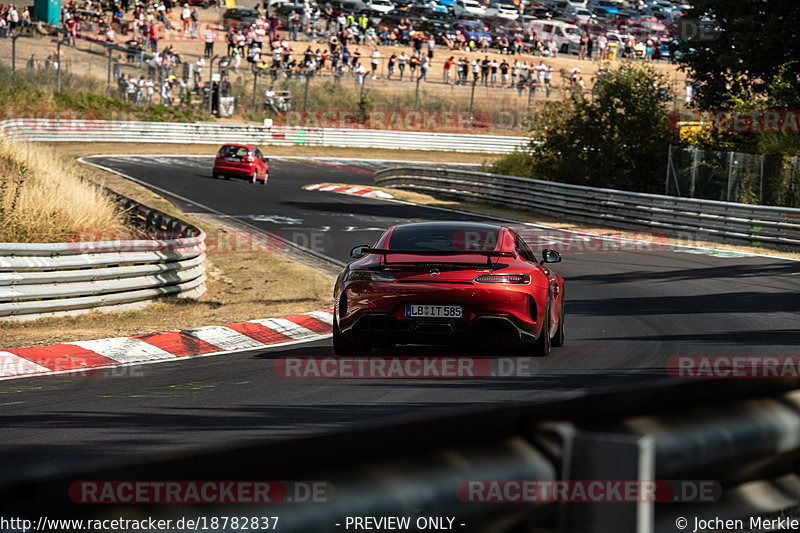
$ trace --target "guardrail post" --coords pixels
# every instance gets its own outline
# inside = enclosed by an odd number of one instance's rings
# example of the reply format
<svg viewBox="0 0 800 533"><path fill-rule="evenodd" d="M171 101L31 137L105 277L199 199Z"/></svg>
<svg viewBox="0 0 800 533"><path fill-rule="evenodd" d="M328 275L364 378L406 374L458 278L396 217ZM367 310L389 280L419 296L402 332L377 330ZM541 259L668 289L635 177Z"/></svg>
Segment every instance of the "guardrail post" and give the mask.
<svg viewBox="0 0 800 533"><path fill-rule="evenodd" d="M583 480L587 484L594 479L603 482L611 480L642 481L655 482L655 440L650 436L606 434L582 432L575 437L565 470L569 480ZM643 501L619 502L599 501L595 503L569 501L561 505L561 530L565 533L618 533L622 531L633 533L652 533L654 529L655 502L640 497Z"/></svg>

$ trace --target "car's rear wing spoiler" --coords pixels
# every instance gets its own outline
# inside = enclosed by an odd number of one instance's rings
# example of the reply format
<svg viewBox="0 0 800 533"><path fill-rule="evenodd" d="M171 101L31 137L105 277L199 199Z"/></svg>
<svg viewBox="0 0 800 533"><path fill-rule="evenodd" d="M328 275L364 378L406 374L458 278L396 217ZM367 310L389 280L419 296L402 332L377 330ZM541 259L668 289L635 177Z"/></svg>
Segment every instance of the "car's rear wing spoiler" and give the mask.
<svg viewBox="0 0 800 533"><path fill-rule="evenodd" d="M508 251L458 250L441 251L425 250L402 250L378 248L366 248L361 251L368 254L372 253L383 255L383 259L384 263L388 263L387 255L395 255L448 256L471 255L482 255L487 257L487 265L491 266L491 261L493 257L509 257L516 258L516 253Z"/></svg>

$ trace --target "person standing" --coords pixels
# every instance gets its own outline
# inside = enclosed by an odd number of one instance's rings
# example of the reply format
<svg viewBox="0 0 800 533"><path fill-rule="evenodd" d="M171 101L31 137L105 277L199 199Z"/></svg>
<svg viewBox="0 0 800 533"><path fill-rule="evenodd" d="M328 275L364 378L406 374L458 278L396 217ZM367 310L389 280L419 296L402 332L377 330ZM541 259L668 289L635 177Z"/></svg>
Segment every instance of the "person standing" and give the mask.
<svg viewBox="0 0 800 533"><path fill-rule="evenodd" d="M482 63L475 59L471 63L472 68L473 78L473 85L477 84L478 78L482 71Z"/></svg>
<svg viewBox="0 0 800 533"><path fill-rule="evenodd" d="M291 39L293 41L297 41L297 37L299 29L300 23L299 15L297 14L296 10L292 10L288 16L287 21L289 28Z"/></svg>
<svg viewBox="0 0 800 533"><path fill-rule="evenodd" d="M195 62L193 72L193 76L194 84L198 85L202 78L202 72L206 64L204 57L199 57Z"/></svg>
<svg viewBox="0 0 800 533"><path fill-rule="evenodd" d="M504 57L499 67L501 73L502 87L505 88L509 87L509 72L510 66Z"/></svg>
<svg viewBox="0 0 800 533"><path fill-rule="evenodd" d="M191 25L191 37L194 39L198 39L197 29L199 21L199 15L198 10L195 6L192 11L190 15Z"/></svg>
<svg viewBox="0 0 800 533"><path fill-rule="evenodd" d="M454 61L454 57L450 56L449 58L445 60L443 68L443 82L446 84L450 84L450 71Z"/></svg>
<svg viewBox="0 0 800 533"><path fill-rule="evenodd" d="M598 60L606 60L606 52L608 40L606 36L602 34L597 38L598 54Z"/></svg>
<svg viewBox="0 0 800 533"><path fill-rule="evenodd" d="M213 56L213 49L215 37L215 32L209 24L204 31L204 40L205 44L204 53L204 57L209 58Z"/></svg>
<svg viewBox="0 0 800 533"><path fill-rule="evenodd" d="M388 66L388 71L387 80L391 80L392 75L394 74L396 61L397 61L397 55L398 54L394 53L389 57L387 68Z"/></svg>
<svg viewBox="0 0 800 533"><path fill-rule="evenodd" d="M370 55L371 59L372 79L373 80L377 79L377 70L380 63L381 53L377 47L374 47Z"/></svg>
<svg viewBox="0 0 800 533"><path fill-rule="evenodd" d="M181 13L182 33L185 36L189 32L191 23L191 11L187 3L184 3L182 9Z"/></svg>
<svg viewBox="0 0 800 533"><path fill-rule="evenodd" d="M427 57L423 57L420 63L420 81L427 81L426 76L427 78L427 74L430 64L430 59Z"/></svg>
<svg viewBox="0 0 800 533"><path fill-rule="evenodd" d="M400 73L400 81L403 81L404 73L406 65L410 57L403 51L398 57L398 66Z"/></svg>
<svg viewBox="0 0 800 533"><path fill-rule="evenodd" d="M412 55L409 61L410 77L412 81L414 80L417 66L419 66L420 62L418 56L414 55Z"/></svg>

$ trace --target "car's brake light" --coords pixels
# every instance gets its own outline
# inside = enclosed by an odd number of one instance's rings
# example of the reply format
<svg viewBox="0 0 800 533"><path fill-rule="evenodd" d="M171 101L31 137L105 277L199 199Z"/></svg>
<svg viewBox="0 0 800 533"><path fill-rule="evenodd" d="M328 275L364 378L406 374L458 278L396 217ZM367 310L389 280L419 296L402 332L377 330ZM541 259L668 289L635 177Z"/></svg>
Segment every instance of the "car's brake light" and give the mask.
<svg viewBox="0 0 800 533"><path fill-rule="evenodd" d="M483 275L480 275L474 278L474 282L479 283L502 284L528 284L530 281L530 276L526 274L487 274Z"/></svg>
<svg viewBox="0 0 800 533"><path fill-rule="evenodd" d="M365 281L386 282L395 281L396 277L392 274L384 272L371 271L367 270L352 270L347 277L347 281Z"/></svg>

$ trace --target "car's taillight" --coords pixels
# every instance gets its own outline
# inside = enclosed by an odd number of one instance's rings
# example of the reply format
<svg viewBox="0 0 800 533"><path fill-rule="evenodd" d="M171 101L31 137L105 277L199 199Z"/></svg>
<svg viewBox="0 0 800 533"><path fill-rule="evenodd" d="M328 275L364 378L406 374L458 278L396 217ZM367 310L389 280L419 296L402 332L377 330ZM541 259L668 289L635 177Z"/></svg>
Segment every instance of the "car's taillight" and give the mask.
<svg viewBox="0 0 800 533"><path fill-rule="evenodd" d="M384 272L371 271L367 270L352 270L347 277L347 281L363 281L386 282L395 281L396 277L392 274Z"/></svg>
<svg viewBox="0 0 800 533"><path fill-rule="evenodd" d="M473 281L477 283L502 284L528 284L530 281L530 276L527 274L486 274L477 276Z"/></svg>

